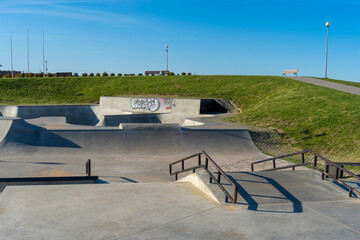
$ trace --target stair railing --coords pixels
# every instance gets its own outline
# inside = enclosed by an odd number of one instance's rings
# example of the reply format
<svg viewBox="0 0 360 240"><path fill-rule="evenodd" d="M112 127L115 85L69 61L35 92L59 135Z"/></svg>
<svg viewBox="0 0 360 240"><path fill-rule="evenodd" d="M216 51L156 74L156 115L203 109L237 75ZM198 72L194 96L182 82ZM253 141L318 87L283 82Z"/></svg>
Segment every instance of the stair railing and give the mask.
<svg viewBox="0 0 360 240"><path fill-rule="evenodd" d="M238 190L237 186L227 175L216 163L207 153L203 151L204 152L197 153L179 160L169 164L169 173L171 176L175 175L175 180L178 180L178 174L191 171L195 174L196 170L201 168L205 170L205 171L209 176L209 183L215 182L220 189L224 192L225 196L225 202L229 202L229 199L233 203L237 203L237 198ZM221 184L221 176L230 184L234 187L234 192L233 197ZM197 156L197 165L191 167L185 168L185 161L187 161L196 158ZM209 162L216 168L217 172L217 177L215 177L213 173L209 170ZM177 165L181 163L181 170L173 171L173 166ZM203 160L205 161L203 165Z"/></svg>
<svg viewBox="0 0 360 240"><path fill-rule="evenodd" d="M292 168L294 171L296 167L308 165L314 169L322 173L322 181L327 176L348 189L349 193L348 195L350 198L354 192L360 197L360 191L359 191L342 181L338 179L338 172L340 171L341 173L345 172L350 176L360 181L360 177L354 173L344 168L343 165L348 165L345 163L339 163L333 162L317 153L312 151L308 149L309 150L305 150L285 155L274 157L268 159L257 161L251 163L251 171L254 171L254 165L257 164L272 161L273 165L273 168L264 171L279 170L290 168ZM280 167L276 167L276 160L297 155L300 155L301 153L302 163L300 164L296 164ZM326 166L327 166L325 170L319 168L318 163L318 158L324 161ZM328 170L330 165L336 168L336 176L331 175ZM305 154L308 153L314 156L313 161L305 161ZM359 165L356 163L352 165Z"/></svg>

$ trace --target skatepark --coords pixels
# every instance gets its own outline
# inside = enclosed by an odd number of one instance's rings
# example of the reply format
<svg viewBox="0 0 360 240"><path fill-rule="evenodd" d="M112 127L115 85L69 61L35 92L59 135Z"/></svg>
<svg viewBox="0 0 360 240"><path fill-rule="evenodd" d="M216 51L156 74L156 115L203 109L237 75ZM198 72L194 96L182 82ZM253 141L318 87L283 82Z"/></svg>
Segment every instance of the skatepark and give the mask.
<svg viewBox="0 0 360 240"><path fill-rule="evenodd" d="M0 106L0 239L208 239L358 239L360 234L360 205L359 198L360 181L356 178L337 180L330 171L320 172L323 163L333 166L338 170L342 168L311 152L298 153L307 159L295 166L282 158L257 163L252 171L252 163L271 158L260 151L252 140L247 127L224 122L220 118L234 109L231 103L220 99L188 99L136 97L101 97L98 105L46 105ZM276 171L266 171L272 168L283 168Z"/></svg>

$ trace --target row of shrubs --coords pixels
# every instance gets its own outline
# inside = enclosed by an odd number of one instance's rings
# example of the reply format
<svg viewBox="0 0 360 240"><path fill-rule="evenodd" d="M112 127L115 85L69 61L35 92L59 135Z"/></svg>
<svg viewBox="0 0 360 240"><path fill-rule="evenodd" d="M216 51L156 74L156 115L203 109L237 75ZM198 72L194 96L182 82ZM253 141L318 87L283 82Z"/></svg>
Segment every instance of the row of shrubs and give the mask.
<svg viewBox="0 0 360 240"><path fill-rule="evenodd" d="M20 73L13 77L25 78L23 77L43 77L43 73ZM102 73L103 74L98 73L94 74L95 73L84 73L83 72L82 77L88 77L98 76L96 77L102 76L106 77L107 76L115 76L115 73L111 73L110 75L106 72ZM47 72L46 77L57 77L57 74L55 73L48 73ZM126 74L118 73L117 76L135 76L135 74ZM11 78L11 74L5 74L4 76L0 75L0 79L1 77L6 78ZM174 76L175 74L176 73L170 72L166 75L170 76ZM191 75L191 73L188 73L182 72L181 75ZM137 75L139 76L143 76L142 72ZM73 75L76 77L79 75L76 73ZM180 75L181 74L176 74L178 75ZM155 75L153 74L152 74L153 76Z"/></svg>

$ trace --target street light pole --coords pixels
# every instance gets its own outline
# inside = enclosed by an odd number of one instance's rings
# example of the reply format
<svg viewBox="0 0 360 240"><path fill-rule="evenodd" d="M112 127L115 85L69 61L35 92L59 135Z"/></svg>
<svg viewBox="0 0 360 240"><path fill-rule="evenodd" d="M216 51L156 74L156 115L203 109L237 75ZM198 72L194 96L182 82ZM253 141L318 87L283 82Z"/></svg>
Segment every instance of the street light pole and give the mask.
<svg viewBox="0 0 360 240"><path fill-rule="evenodd" d="M328 54L328 37L330 22L326 22L326 24L325 24L327 28L326 43L326 57L325 72L325 78L327 78L327 70Z"/></svg>
<svg viewBox="0 0 360 240"><path fill-rule="evenodd" d="M167 72L168 70L168 44L166 44L166 48L167 60L166 59L167 65Z"/></svg>

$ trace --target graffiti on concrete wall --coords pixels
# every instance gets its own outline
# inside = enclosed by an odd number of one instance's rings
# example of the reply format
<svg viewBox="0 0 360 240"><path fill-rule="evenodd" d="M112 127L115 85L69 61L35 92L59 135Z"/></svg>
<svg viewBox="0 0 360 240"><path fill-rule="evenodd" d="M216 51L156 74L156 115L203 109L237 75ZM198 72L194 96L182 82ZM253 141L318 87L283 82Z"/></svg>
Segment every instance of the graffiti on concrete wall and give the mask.
<svg viewBox="0 0 360 240"><path fill-rule="evenodd" d="M159 110L160 109L166 110L170 110L176 107L176 103L175 99L152 98L151 98L132 98L130 104L132 109L143 109L148 110L152 112L155 112Z"/></svg>

